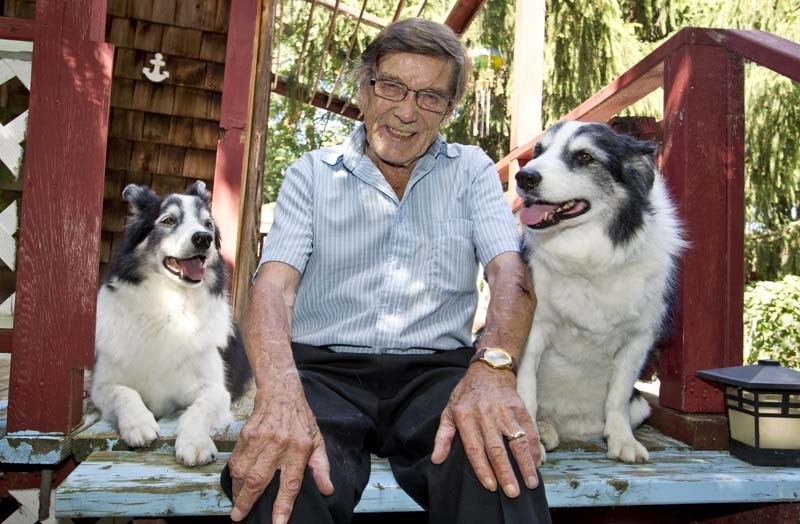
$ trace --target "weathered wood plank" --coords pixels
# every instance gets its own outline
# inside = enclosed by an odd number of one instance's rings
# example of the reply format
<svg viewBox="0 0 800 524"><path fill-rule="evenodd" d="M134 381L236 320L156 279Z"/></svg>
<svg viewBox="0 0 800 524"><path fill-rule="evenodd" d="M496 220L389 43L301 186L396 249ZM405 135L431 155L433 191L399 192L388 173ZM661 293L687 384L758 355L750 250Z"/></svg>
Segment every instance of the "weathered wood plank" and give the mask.
<svg viewBox="0 0 800 524"><path fill-rule="evenodd" d="M219 475L230 454L222 452L215 463L192 468L179 465L170 453L96 452L72 473L56 492L56 518L67 518L121 516L166 516L227 515L232 506L219 485ZM355 511L362 512L418 511L422 510L398 486L386 462L378 459L373 465L370 481Z"/></svg>
<svg viewBox="0 0 800 524"><path fill-rule="evenodd" d="M549 503L552 508L683 504L793 502L800 501L800 468L755 467L732 457L727 452L699 452L667 450L651 452L651 462L643 465L622 463L606 459L599 453L577 452L553 452L542 469ZM156 517L170 515L226 515L230 510L230 504L219 486L219 474L230 454L222 452L215 463L195 468L178 465L171 453L95 452L59 487L56 496L56 517L63 518L117 516ZM356 512L416 511L420 509L397 485L385 460L374 459L371 478Z"/></svg>

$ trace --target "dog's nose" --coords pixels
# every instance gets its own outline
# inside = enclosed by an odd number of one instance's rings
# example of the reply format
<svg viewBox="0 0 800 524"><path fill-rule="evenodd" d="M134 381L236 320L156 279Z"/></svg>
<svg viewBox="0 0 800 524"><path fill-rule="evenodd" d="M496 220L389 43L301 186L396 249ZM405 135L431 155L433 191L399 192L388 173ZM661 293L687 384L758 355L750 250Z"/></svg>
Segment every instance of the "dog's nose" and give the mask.
<svg viewBox="0 0 800 524"><path fill-rule="evenodd" d="M210 246L213 239L212 234L205 232L195 232L192 236L192 242L194 246L200 249L208 249Z"/></svg>
<svg viewBox="0 0 800 524"><path fill-rule="evenodd" d="M532 168L524 168L517 172L515 177L517 182L517 186L524 190L529 191L534 189L542 182L542 176L538 171Z"/></svg>

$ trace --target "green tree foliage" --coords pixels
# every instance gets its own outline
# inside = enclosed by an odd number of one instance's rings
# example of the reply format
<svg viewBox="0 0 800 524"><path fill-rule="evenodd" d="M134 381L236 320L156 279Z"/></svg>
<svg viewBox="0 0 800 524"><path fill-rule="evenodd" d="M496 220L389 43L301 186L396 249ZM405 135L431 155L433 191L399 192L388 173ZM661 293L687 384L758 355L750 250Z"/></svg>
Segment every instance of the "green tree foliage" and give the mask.
<svg viewBox="0 0 800 524"><path fill-rule="evenodd" d="M800 369L800 276L788 275L778 282L766 281L756 282L748 286L745 295L745 344L746 364L756 363L760 358L768 358L780 361L784 366Z"/></svg>

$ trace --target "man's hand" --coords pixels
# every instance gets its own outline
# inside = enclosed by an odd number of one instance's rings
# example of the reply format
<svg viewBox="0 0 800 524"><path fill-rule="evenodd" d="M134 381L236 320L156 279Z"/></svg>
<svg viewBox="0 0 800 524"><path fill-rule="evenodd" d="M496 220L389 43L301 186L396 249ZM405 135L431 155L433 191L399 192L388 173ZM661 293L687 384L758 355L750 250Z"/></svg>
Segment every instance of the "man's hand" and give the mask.
<svg viewBox="0 0 800 524"><path fill-rule="evenodd" d="M288 520L296 498L300 490L306 466L310 467L317 486L321 493L329 496L334 490L330 477L330 468L323 439L312 412L305 399L301 383L296 371L291 369L284 376L282 381L272 381L257 392L254 409L243 428L229 462L230 471L233 482L234 507L230 518L235 521L243 520L271 481L278 469L281 473L279 491L273 507L273 524L285 524Z"/></svg>
<svg viewBox="0 0 800 524"><path fill-rule="evenodd" d="M536 469L541 463L537 431L521 399L516 392L516 376L509 370L495 370L481 363L475 363L470 366L465 376L454 390L441 416L439 428L436 435L432 460L435 464L442 464L449 453L455 433L459 433L466 454L479 480L486 489L495 491L499 483L506 495L513 498L519 495L519 487L507 453L504 439L522 430L526 435L510 441L509 445L527 487L533 490L538 484Z"/></svg>

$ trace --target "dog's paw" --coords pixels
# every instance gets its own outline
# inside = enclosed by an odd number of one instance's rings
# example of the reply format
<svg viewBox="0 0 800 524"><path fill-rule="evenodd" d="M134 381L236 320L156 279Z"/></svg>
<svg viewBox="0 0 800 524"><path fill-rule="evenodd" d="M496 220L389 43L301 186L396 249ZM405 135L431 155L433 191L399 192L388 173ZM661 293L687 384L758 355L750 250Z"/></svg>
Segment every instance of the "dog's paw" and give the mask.
<svg viewBox="0 0 800 524"><path fill-rule="evenodd" d="M539 434L540 442L547 451L555 449L560 442L559 435L555 428L551 423L541 420L543 421L537 421L537 427Z"/></svg>
<svg viewBox="0 0 800 524"><path fill-rule="evenodd" d="M148 410L144 410L136 415L120 418L119 423L119 430L121 438L130 446L135 448L148 446L157 439L159 432L159 426L152 414Z"/></svg>
<svg viewBox="0 0 800 524"><path fill-rule="evenodd" d="M628 463L644 463L649 461L649 455L647 449L633 437L625 437L621 438L609 437L607 442L608 448L607 457L611 459L617 460Z"/></svg>
<svg viewBox="0 0 800 524"><path fill-rule="evenodd" d="M206 464L214 461L217 456L217 449L212 439L207 434L189 434L181 433L176 439L175 445L176 457L179 462L187 466L196 466Z"/></svg>

